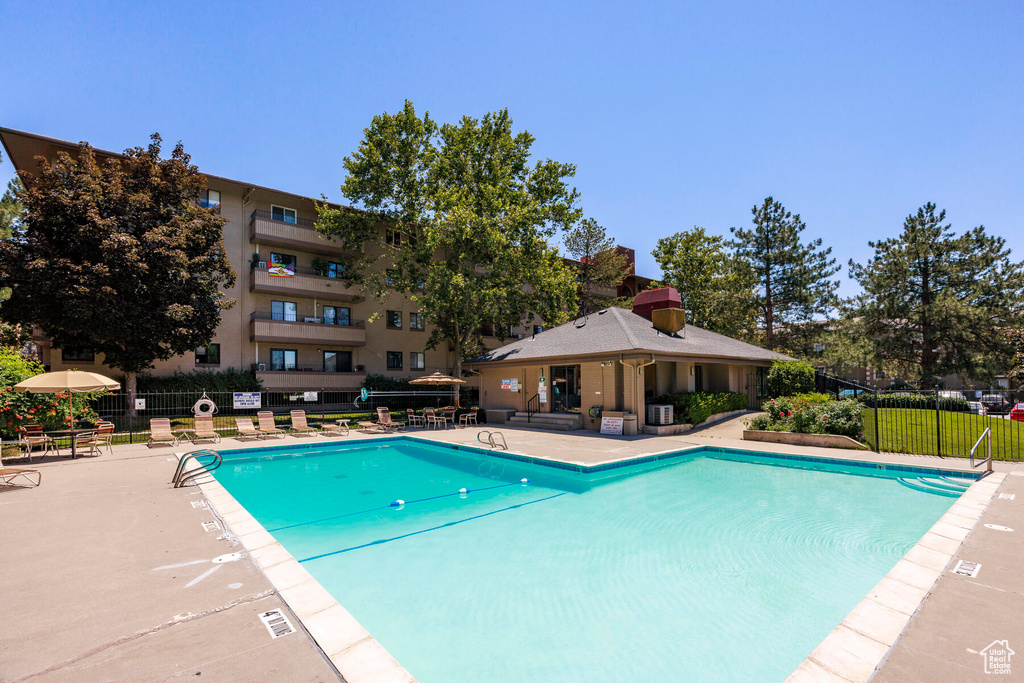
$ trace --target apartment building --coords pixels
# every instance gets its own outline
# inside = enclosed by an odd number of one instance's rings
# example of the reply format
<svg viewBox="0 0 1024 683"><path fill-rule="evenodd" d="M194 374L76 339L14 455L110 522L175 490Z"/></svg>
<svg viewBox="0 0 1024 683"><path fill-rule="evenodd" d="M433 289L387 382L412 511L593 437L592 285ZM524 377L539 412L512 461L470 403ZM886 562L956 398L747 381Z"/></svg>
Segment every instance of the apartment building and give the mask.
<svg viewBox="0 0 1024 683"><path fill-rule="evenodd" d="M315 231L316 208L313 198L207 174L208 192L197 200L209 207L217 207L227 220L223 234L226 253L238 277L235 286L225 292L237 305L223 312L221 323L209 346L156 364L151 372L157 376L200 369L251 368L267 389L280 390L313 388L342 389L359 387L368 373L410 377L437 371L449 373L454 366L454 352L443 344L434 349L425 348L429 332L416 303L397 293L385 302L367 301L358 284L347 280L339 257L344 253L337 243ZM37 155L52 158L61 150L75 155L78 144L0 127L0 138L9 159L19 171L35 172ZM53 370L86 368L116 377L120 373L103 365L103 357L89 349L54 349L44 337L36 342L43 363ZM636 276L631 263L623 281L633 294L651 280ZM510 342L541 330L529 321L511 330ZM503 342L492 331L485 339L487 350L499 347ZM116 153L96 150L98 157L117 157Z"/></svg>

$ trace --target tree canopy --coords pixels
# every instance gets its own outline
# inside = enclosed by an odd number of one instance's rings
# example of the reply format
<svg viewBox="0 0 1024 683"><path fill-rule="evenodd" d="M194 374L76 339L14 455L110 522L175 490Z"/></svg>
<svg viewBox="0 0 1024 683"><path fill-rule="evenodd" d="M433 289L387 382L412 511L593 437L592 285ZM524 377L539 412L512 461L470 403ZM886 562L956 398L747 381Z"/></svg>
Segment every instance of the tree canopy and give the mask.
<svg viewBox="0 0 1024 683"><path fill-rule="evenodd" d="M337 208L321 203L317 227L356 253L353 272L366 274L363 285L382 303L395 292L415 300L432 330L426 346L431 349L444 342L455 349L455 375L461 374L461 362L479 351L484 331L494 325L501 335L532 312L548 326L565 320L576 290L573 273L546 240L580 218L577 192L565 182L575 174L575 166L550 160L531 161L532 136L527 132L514 133L508 110L488 113L480 120L465 116L456 124L438 124L426 112L421 118L408 100L398 113L375 115L356 151L342 161L347 174L340 191L357 209Z"/></svg>
<svg viewBox="0 0 1024 683"><path fill-rule="evenodd" d="M755 326L754 289L755 284L752 270L746 262L733 256L727 248L726 241L720 236L708 235L703 227L694 226L692 230L678 232L671 236L659 239L652 254L663 272L663 283L678 290L689 324L734 337L749 338Z"/></svg>
<svg viewBox="0 0 1024 683"><path fill-rule="evenodd" d="M617 295L617 287L621 283L628 264L627 256L617 251L614 239L607 236L605 229L594 220L589 218L581 221L567 231L563 238L567 255L574 259L577 276L577 296L580 306L580 315L585 315L621 303Z"/></svg>
<svg viewBox="0 0 1024 683"><path fill-rule="evenodd" d="M104 354L104 363L125 372L128 392L133 393L136 373L209 342L220 321L221 310L234 304L221 291L234 285L235 276L224 251L221 228L226 221L217 211L203 208L196 202L206 182L179 142L169 158L161 159L161 138L154 134L148 147L127 149L122 157L99 161L90 145L82 143L74 157L62 151L51 162L41 157L37 174L21 173L24 187L15 192L26 212L10 238L0 243L0 277L11 289L11 296L0 308L0 316L10 323L37 324L57 348L80 347Z"/></svg>
<svg viewBox="0 0 1024 683"><path fill-rule="evenodd" d="M798 214L793 214L771 197L767 197L761 205L752 207L753 229L731 227L734 239L730 244L738 257L748 262L756 277L757 289L754 299L757 311L758 323L763 327L765 344L771 349L786 348L787 327L827 316L837 303L836 292L839 283L831 278L840 269L830 257L831 248L821 248L822 239L801 242L801 233L807 228Z"/></svg>
<svg viewBox="0 0 1024 683"><path fill-rule="evenodd" d="M861 332L872 341L876 362L929 388L947 374L983 379L1008 370L1014 351L1002 328L1019 326L1024 298L1024 264L1012 261L1004 239L988 235L983 225L957 236L934 203L927 203L905 219L902 233L897 237L870 243L875 255L863 265L850 261L850 276L860 284L864 291L852 301L847 315L858 319Z"/></svg>

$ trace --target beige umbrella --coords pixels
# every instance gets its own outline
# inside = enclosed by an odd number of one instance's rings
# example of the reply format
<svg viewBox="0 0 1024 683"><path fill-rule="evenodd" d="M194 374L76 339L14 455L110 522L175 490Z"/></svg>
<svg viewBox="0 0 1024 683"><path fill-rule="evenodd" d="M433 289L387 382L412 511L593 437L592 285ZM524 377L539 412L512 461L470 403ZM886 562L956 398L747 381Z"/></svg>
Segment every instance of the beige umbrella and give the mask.
<svg viewBox="0 0 1024 683"><path fill-rule="evenodd" d="M83 393L104 390L112 390L120 388L120 384L112 379L95 373L73 370L60 371L45 373L31 377L17 384L13 388L18 391L37 393L57 393L68 392L72 430L74 427L72 392Z"/></svg>
<svg viewBox="0 0 1024 683"><path fill-rule="evenodd" d="M438 371L429 375L417 378L409 381L410 384L421 385L436 385L434 386L465 384L465 380L460 379L452 376L447 375ZM456 406L459 404L457 393L453 398Z"/></svg>

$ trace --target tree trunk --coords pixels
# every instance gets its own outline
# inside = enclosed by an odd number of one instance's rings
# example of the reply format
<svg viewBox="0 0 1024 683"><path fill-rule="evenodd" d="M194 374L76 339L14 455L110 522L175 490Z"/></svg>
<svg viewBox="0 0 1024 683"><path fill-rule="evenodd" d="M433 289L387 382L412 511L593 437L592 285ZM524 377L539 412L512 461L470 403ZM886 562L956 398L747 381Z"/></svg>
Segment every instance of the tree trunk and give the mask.
<svg viewBox="0 0 1024 683"><path fill-rule="evenodd" d="M458 379L461 379L461 369L462 365L461 352L461 345L457 343L456 346L456 355L453 376ZM460 409L460 384L453 384L453 404L456 409Z"/></svg>
<svg viewBox="0 0 1024 683"><path fill-rule="evenodd" d="M766 271L765 284L765 324L766 330L765 343L768 348L774 350L774 317L772 291L771 273L770 269Z"/></svg>
<svg viewBox="0 0 1024 683"><path fill-rule="evenodd" d="M137 415L135 407L135 399L137 384L137 376L135 372L125 372L125 384L124 388L127 395L127 408L124 417L130 419L134 419Z"/></svg>

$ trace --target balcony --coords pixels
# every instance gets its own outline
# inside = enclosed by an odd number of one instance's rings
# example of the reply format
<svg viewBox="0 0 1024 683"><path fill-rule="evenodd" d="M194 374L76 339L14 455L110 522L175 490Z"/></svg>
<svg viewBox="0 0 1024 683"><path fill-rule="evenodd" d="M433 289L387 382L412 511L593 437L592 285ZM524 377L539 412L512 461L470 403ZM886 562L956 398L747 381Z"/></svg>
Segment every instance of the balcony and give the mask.
<svg viewBox="0 0 1024 683"><path fill-rule="evenodd" d="M330 346L364 346L366 342L366 332L362 322L356 321L349 325L325 324L320 317L296 316L296 320L285 320L282 316L262 311L255 311L251 314L250 327L250 338L254 341L290 343L316 344Z"/></svg>
<svg viewBox="0 0 1024 683"><path fill-rule="evenodd" d="M296 296L313 297L324 300L344 302L357 302L361 300L357 287L352 286L349 280L333 277L325 277L307 267L294 267L294 276L288 277L272 276L265 261L260 261L252 266L250 280L250 291L283 294L292 294Z"/></svg>
<svg viewBox="0 0 1024 683"><path fill-rule="evenodd" d="M322 235L316 230L314 221L297 217L294 222L273 219L271 212L257 209L252 213L250 223L250 243L286 249L292 249L330 255L342 255L348 253L341 245Z"/></svg>

